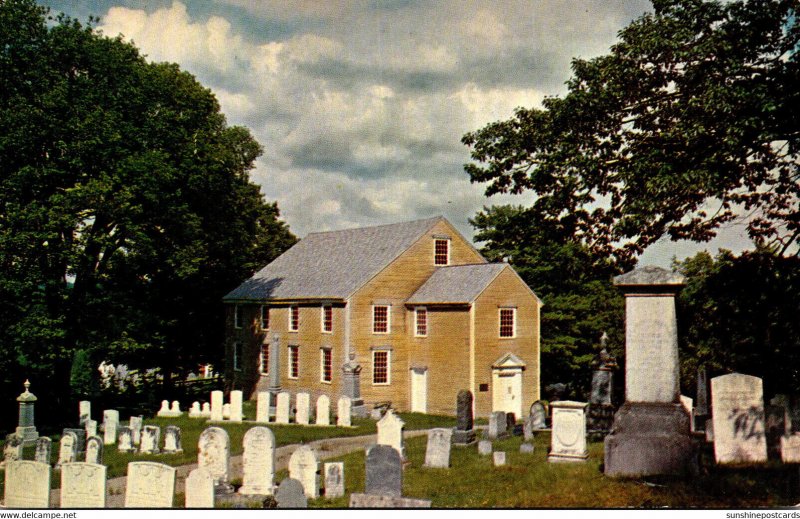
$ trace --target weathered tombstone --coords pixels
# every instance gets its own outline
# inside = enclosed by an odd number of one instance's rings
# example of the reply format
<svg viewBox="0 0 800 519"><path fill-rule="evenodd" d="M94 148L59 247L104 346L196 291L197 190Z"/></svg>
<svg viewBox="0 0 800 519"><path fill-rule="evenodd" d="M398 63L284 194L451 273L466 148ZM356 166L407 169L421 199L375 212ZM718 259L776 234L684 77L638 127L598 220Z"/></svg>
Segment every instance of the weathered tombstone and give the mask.
<svg viewBox="0 0 800 519"><path fill-rule="evenodd" d="M414 508L431 508L432 500L428 500L382 495L372 495L368 494L352 493L350 499L349 508L366 508L373 509L382 508L391 509Z"/></svg>
<svg viewBox="0 0 800 519"><path fill-rule="evenodd" d="M211 406L209 402L205 402L202 404L201 415L201 416L210 418L211 416Z"/></svg>
<svg viewBox="0 0 800 519"><path fill-rule="evenodd" d="M59 455L57 465L57 467L65 463L70 463L76 461L77 457L77 437L75 433L71 432L64 432L59 443Z"/></svg>
<svg viewBox="0 0 800 519"><path fill-rule="evenodd" d="M482 440L478 442L478 453L481 455L487 455L492 453L492 442L488 440Z"/></svg>
<svg viewBox="0 0 800 519"><path fill-rule="evenodd" d="M269 423L270 407L270 392L262 391L257 393L256 416L256 422L261 423Z"/></svg>
<svg viewBox="0 0 800 519"><path fill-rule="evenodd" d="M119 410L105 410L104 413L103 427L104 435L104 444L108 445L116 443L117 433L119 426Z"/></svg>
<svg viewBox="0 0 800 519"><path fill-rule="evenodd" d="M339 497L344 495L345 488L344 483L344 462L330 462L324 464L325 486L325 497L329 499Z"/></svg>
<svg viewBox="0 0 800 519"><path fill-rule="evenodd" d="M140 454L158 454L159 452L160 436L161 430L159 426L145 425L141 433Z"/></svg>
<svg viewBox="0 0 800 519"><path fill-rule="evenodd" d="M271 430L266 427L257 426L249 429L244 435L243 444L243 485L239 488L238 493L246 495L272 495L274 488L275 454L275 438Z"/></svg>
<svg viewBox="0 0 800 519"><path fill-rule="evenodd" d="M3 465L13 461L18 461L23 459L23 442L21 438L14 433L11 433L6 435L4 446Z"/></svg>
<svg viewBox="0 0 800 519"><path fill-rule="evenodd" d="M429 431L424 466L434 468L449 468L450 464L450 455L451 441L453 432L451 429L439 428L434 428Z"/></svg>
<svg viewBox="0 0 800 519"><path fill-rule="evenodd" d="M302 392L296 395L296 406L295 423L303 425L309 425L310 398L310 394Z"/></svg>
<svg viewBox="0 0 800 519"><path fill-rule="evenodd" d="M172 416L171 413L169 405L170 405L168 400L162 400L161 405L161 407L157 413L158 418L159 417L168 417Z"/></svg>
<svg viewBox="0 0 800 519"><path fill-rule="evenodd" d="M219 427L208 427L201 434L198 443L198 467L207 469L214 479L215 489L216 493L230 493L233 488L229 485L230 463L230 440L227 432L223 429Z"/></svg>
<svg viewBox="0 0 800 519"><path fill-rule="evenodd" d="M516 417L515 413L511 412L506 412L506 433L509 435L514 435L516 430Z"/></svg>
<svg viewBox="0 0 800 519"><path fill-rule="evenodd" d="M166 427L165 432L164 446L163 453L168 454L183 453L181 437L181 429L177 426L170 425Z"/></svg>
<svg viewBox="0 0 800 519"><path fill-rule="evenodd" d="M531 406L529 414L531 421L531 426L532 430L542 430L547 429L547 419L548 413L543 401L536 401Z"/></svg>
<svg viewBox="0 0 800 519"><path fill-rule="evenodd" d="M223 403L224 395L222 391L216 390L211 392L211 408L210 421L223 421Z"/></svg>
<svg viewBox="0 0 800 519"><path fill-rule="evenodd" d="M494 466L502 466L506 464L506 453L503 451L494 451L493 454L493 460Z"/></svg>
<svg viewBox="0 0 800 519"><path fill-rule="evenodd" d="M679 400L679 364L675 296L684 284L684 276L658 267L646 266L614 278L614 283L624 291L626 308L625 403L615 415L611 434L605 437L605 474L612 476L680 475L685 473L693 462L693 444L689 424L690 419Z"/></svg>
<svg viewBox="0 0 800 519"><path fill-rule="evenodd" d="M82 428L87 420L91 419L91 402L84 400L79 402L79 424Z"/></svg>
<svg viewBox="0 0 800 519"><path fill-rule="evenodd" d="M86 463L102 465L103 463L103 450L104 446L102 438L98 436L92 436L87 439L85 459Z"/></svg>
<svg viewBox="0 0 800 519"><path fill-rule="evenodd" d="M27 379L24 384L25 391L16 398L19 404L18 425L15 432L18 437L22 440L24 445L33 445L38 437L38 433L34 424L34 408L37 397L29 391L30 383Z"/></svg>
<svg viewBox="0 0 800 519"><path fill-rule="evenodd" d="M140 445L141 437L141 433L143 425L143 416L139 415L140 416L131 416L129 420L129 427L131 428L132 434L133 443L136 447Z"/></svg>
<svg viewBox="0 0 800 519"><path fill-rule="evenodd" d="M800 463L800 434L794 432L793 434L781 437L781 458L784 463L791 463L795 464Z"/></svg>
<svg viewBox="0 0 800 519"><path fill-rule="evenodd" d="M196 468L190 472L185 481L185 508L213 508L215 500L214 487L214 480L210 473L205 468Z"/></svg>
<svg viewBox="0 0 800 519"><path fill-rule="evenodd" d="M60 508L105 508L106 504L107 483L106 476L107 469L103 464L87 462L74 462L61 465L61 477ZM89 452L89 443L87 443L87 456Z"/></svg>
<svg viewBox="0 0 800 519"><path fill-rule="evenodd" d="M468 390L463 389L458 392L456 402L456 406L457 424L453 431L452 440L453 443L460 446L469 445L475 442L476 436L474 429L473 410L473 394Z"/></svg>
<svg viewBox="0 0 800 519"><path fill-rule="evenodd" d="M363 418L367 416L367 410L360 393L360 375L362 368L355 360L355 352L349 353L349 361L344 363L342 367L342 391L344 395L350 398L351 402L351 416Z"/></svg>
<svg viewBox="0 0 800 519"><path fill-rule="evenodd" d="M352 402L350 398L346 396L343 396L338 399L337 406L337 426L344 427L351 427L351 412Z"/></svg>
<svg viewBox="0 0 800 519"><path fill-rule="evenodd" d="M188 415L191 418L199 418L203 416L201 408L200 402L196 401L194 402L193 402L189 410Z"/></svg>
<svg viewBox="0 0 800 519"><path fill-rule="evenodd" d="M149 462L129 462L128 466L125 499L124 504L125 508L172 508L175 490L176 469L161 463Z"/></svg>
<svg viewBox="0 0 800 519"><path fill-rule="evenodd" d="M76 456L79 456L85 453L86 433L85 428L64 428L62 432L62 436L69 432L74 434L76 439L74 446Z"/></svg>
<svg viewBox="0 0 800 519"><path fill-rule="evenodd" d="M389 409L383 417L377 423L377 445L389 445L396 449L402 459L404 458L403 433L403 429L405 424L399 416L395 415L393 410Z"/></svg>
<svg viewBox="0 0 800 519"><path fill-rule="evenodd" d="M281 509L290 508L307 508L307 499L303 484L299 481L290 477L283 480L278 487L275 494L277 504L277 508Z"/></svg>
<svg viewBox="0 0 800 519"><path fill-rule="evenodd" d="M97 436L98 425L96 420L90 420L85 421L84 427L86 434L87 438L93 436Z"/></svg>
<svg viewBox="0 0 800 519"><path fill-rule="evenodd" d="M534 444L525 442L520 445L520 453L523 453L530 454L534 453Z"/></svg>
<svg viewBox="0 0 800 519"><path fill-rule="evenodd" d="M402 496L402 462L398 451L389 445L381 445L379 444L372 447L368 452L366 458L365 493L369 494L398 496Z"/></svg>
<svg viewBox="0 0 800 519"><path fill-rule="evenodd" d="M35 455L34 460L41 463L45 463L49 465L51 463L52 447L52 440L48 437L41 437L37 439L35 449Z"/></svg>
<svg viewBox="0 0 800 519"><path fill-rule="evenodd" d="M180 408L180 404L177 400L172 402L170 410L170 416L177 417L182 416L182 412Z"/></svg>
<svg viewBox="0 0 800 519"><path fill-rule="evenodd" d="M324 395L319 395L316 405L316 418L315 425L320 426L330 426L330 400L328 396Z"/></svg>
<svg viewBox="0 0 800 519"><path fill-rule="evenodd" d="M119 427L117 448L119 452L133 452L137 449L133 443L133 434L132 429L128 426Z"/></svg>
<svg viewBox="0 0 800 519"><path fill-rule="evenodd" d="M289 424L289 418L290 396L288 392L281 392L277 394L276 413L276 423L281 424Z"/></svg>
<svg viewBox="0 0 800 519"><path fill-rule="evenodd" d="M50 487L51 469L50 465L33 461L20 460L7 463L5 469L5 497L4 504L5 508L50 508Z"/></svg>
<svg viewBox="0 0 800 519"><path fill-rule="evenodd" d="M301 482L304 488L306 497L313 499L319 497L319 483L317 474L319 469L316 455L310 447L301 444L292 454L289 461L289 477L297 480Z"/></svg>
<svg viewBox="0 0 800 519"><path fill-rule="evenodd" d="M570 461L585 461L588 457L586 437L586 413L587 403L568 401L559 401L551 404L552 414L551 448L547 460L551 462Z"/></svg>
<svg viewBox="0 0 800 519"><path fill-rule="evenodd" d="M614 412L613 399L613 374L617 367L616 359L608 353L606 346L608 337L605 332L601 338L601 350L593 365L587 424L589 430L604 436L610 432L613 421Z"/></svg>
<svg viewBox="0 0 800 519"><path fill-rule="evenodd" d="M231 408L230 420L233 422L241 422L243 419L242 407L243 401L243 394L241 390L232 390L230 393L230 410Z"/></svg>
<svg viewBox="0 0 800 519"><path fill-rule="evenodd" d="M503 437L507 436L507 425L505 413L501 411L491 412L489 420L488 437L490 440L494 440Z"/></svg>
<svg viewBox="0 0 800 519"><path fill-rule="evenodd" d="M713 428L713 419L709 418L706 421L704 429L705 435L705 441L708 443L713 443L714 439Z"/></svg>
<svg viewBox="0 0 800 519"><path fill-rule="evenodd" d="M230 420L231 414L231 407L230 403L224 403L222 408L223 418L225 420Z"/></svg>
<svg viewBox="0 0 800 519"><path fill-rule="evenodd" d="M693 430L698 431L703 431L705 427L706 422L709 418L710 414L708 403L708 385L705 365L697 368L696 389L696 395L693 412L692 419L694 426Z"/></svg>
<svg viewBox="0 0 800 519"><path fill-rule="evenodd" d="M761 378L735 373L713 378L711 384L712 413L715 455L717 463L726 464L761 463L767 461L767 451L765 435L765 421L763 401L763 388Z"/></svg>

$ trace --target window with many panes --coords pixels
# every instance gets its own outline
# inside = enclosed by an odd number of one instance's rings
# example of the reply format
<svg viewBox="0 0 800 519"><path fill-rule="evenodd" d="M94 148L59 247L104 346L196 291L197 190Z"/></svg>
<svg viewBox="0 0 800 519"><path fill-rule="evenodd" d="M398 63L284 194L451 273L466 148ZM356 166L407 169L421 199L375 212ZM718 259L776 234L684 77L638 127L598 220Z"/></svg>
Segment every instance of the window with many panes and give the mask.
<svg viewBox="0 0 800 519"><path fill-rule="evenodd" d="M266 375L268 374L269 370L269 343L262 343L261 347L261 351L259 360L260 368L260 373Z"/></svg>
<svg viewBox="0 0 800 519"><path fill-rule="evenodd" d="M322 306L322 314L321 318L322 324L322 331L329 333L333 331L333 317L332 306L328 305Z"/></svg>
<svg viewBox="0 0 800 519"><path fill-rule="evenodd" d="M238 329L238 328L242 328L243 318L243 307L240 305L234 305L234 327Z"/></svg>
<svg viewBox="0 0 800 519"><path fill-rule="evenodd" d="M295 306L291 306L289 309L289 331L299 331L299 307Z"/></svg>
<svg viewBox="0 0 800 519"><path fill-rule="evenodd" d="M499 336L502 338L511 338L515 337L515 318L516 308L501 308L499 318Z"/></svg>
<svg viewBox="0 0 800 519"><path fill-rule="evenodd" d="M380 385L388 385L390 382L390 351L386 350L375 350L373 353L373 384Z"/></svg>
<svg viewBox="0 0 800 519"><path fill-rule="evenodd" d="M332 381L332 350L329 348L321 348L320 366L320 370L321 374L320 381L328 383Z"/></svg>
<svg viewBox="0 0 800 519"><path fill-rule="evenodd" d="M427 336L428 330L427 308L415 308L415 336L419 337L423 337Z"/></svg>
<svg viewBox="0 0 800 519"><path fill-rule="evenodd" d="M449 239L436 239L434 245L434 265L439 266L445 266L449 264Z"/></svg>
<svg viewBox="0 0 800 519"><path fill-rule="evenodd" d="M262 330L269 330L269 308L265 305L260 306L260 326Z"/></svg>
<svg viewBox="0 0 800 519"><path fill-rule="evenodd" d="M288 378L293 379L297 379L299 376L299 346L293 345L288 347Z"/></svg>
<svg viewBox="0 0 800 519"><path fill-rule="evenodd" d="M233 368L236 372L241 370L242 350L242 342L235 342L233 345Z"/></svg>
<svg viewBox="0 0 800 519"><path fill-rule="evenodd" d="M390 313L390 307L387 305L375 305L373 308L373 333L389 333Z"/></svg>

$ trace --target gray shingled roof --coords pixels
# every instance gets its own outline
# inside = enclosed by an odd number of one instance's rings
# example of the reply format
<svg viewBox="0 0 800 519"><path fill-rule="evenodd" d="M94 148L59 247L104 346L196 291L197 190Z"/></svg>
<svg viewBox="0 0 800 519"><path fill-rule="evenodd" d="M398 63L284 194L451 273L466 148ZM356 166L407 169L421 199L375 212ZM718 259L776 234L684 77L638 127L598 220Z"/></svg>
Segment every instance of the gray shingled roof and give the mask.
<svg viewBox="0 0 800 519"><path fill-rule="evenodd" d="M239 300L346 299L400 255L443 218L434 218L387 225L310 234L238 287L225 296L223 300Z"/></svg>
<svg viewBox="0 0 800 519"><path fill-rule="evenodd" d="M471 303L507 265L502 263L479 264L441 267L406 301L410 304L463 303Z"/></svg>

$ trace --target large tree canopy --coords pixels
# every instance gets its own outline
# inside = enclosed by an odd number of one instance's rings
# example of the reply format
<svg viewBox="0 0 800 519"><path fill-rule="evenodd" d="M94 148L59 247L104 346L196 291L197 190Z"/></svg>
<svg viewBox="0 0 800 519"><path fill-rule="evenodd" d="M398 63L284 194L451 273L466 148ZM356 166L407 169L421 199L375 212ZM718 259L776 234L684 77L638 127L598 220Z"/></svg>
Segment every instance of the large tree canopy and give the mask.
<svg viewBox="0 0 800 519"><path fill-rule="evenodd" d="M653 0L654 13L640 17L619 33L619 40L609 54L589 60L575 59L566 96L545 98L542 109L518 109L512 119L490 124L463 137L475 162L465 166L473 182L488 182L487 194L533 190L538 196L533 206L542 217L554 220L574 219L579 239L594 251L629 259L662 236L699 241L711 239L720 225L742 215L747 218L749 235L760 245L770 245L781 254L796 254L800 225L798 154L800 143L800 78L798 0L737 0L728 2L697 0Z"/></svg>

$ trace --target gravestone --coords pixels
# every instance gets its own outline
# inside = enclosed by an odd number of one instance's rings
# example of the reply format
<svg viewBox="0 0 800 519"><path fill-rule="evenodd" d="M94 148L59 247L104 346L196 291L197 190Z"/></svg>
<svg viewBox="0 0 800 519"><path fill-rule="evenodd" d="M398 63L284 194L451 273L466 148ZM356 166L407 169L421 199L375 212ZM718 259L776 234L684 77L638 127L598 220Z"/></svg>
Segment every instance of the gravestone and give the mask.
<svg viewBox="0 0 800 519"><path fill-rule="evenodd" d="M290 395L288 392L281 392L277 394L276 413L276 423L281 424L289 424L289 417Z"/></svg>
<svg viewBox="0 0 800 519"><path fill-rule="evenodd" d="M601 339L601 350L593 364L594 368L592 373L591 388L588 411L587 425L589 430L601 435L605 435L609 433L612 427L614 414L613 397L613 375L618 366L615 358L608 353L606 346L608 336L604 333Z"/></svg>
<svg viewBox="0 0 800 519"><path fill-rule="evenodd" d="M290 477L283 480L278 487L275 494L278 509L296 508L307 508L307 499L303 485L301 482Z"/></svg>
<svg viewBox="0 0 800 519"><path fill-rule="evenodd" d="M11 433L6 435L4 446L3 464L13 461L17 461L23 459L23 440L14 433Z"/></svg>
<svg viewBox="0 0 800 519"><path fill-rule="evenodd" d="M61 480L60 507L73 509L78 508L105 508L106 504L107 482L106 478L107 468L102 464L86 462L74 462L61 465ZM87 456L89 449L87 443Z"/></svg>
<svg viewBox="0 0 800 519"><path fill-rule="evenodd" d="M241 390L232 390L230 393L230 406L231 410L230 419L233 422L241 422L243 419L242 406L243 402L243 394Z"/></svg>
<svg viewBox="0 0 800 519"><path fill-rule="evenodd" d="M223 419L225 420L229 420L231 415L231 407L230 403L224 403L222 407L222 411Z"/></svg>
<svg viewBox="0 0 800 519"><path fill-rule="evenodd" d="M29 391L30 383L27 379L24 384L25 391L16 398L19 406L18 423L15 433L22 441L24 445L33 445L39 436L34 424L34 408L37 397Z"/></svg>
<svg viewBox="0 0 800 519"><path fill-rule="evenodd" d="M59 455L56 467L58 467L64 463L69 463L77 461L77 437L75 433L67 431L63 433L59 443Z"/></svg>
<svg viewBox="0 0 800 519"><path fill-rule="evenodd" d="M243 441L243 485L239 488L238 493L246 495L272 495L274 484L275 460L275 438L271 430L266 427L251 427L245 434Z"/></svg>
<svg viewBox="0 0 800 519"><path fill-rule="evenodd" d="M68 432L75 434L76 441L74 445L74 448L76 456L80 456L85 453L86 433L85 428L63 428L62 435Z"/></svg>
<svg viewBox="0 0 800 519"><path fill-rule="evenodd" d="M503 451L494 451L493 454L493 460L494 466L502 466L506 464L506 453Z"/></svg>
<svg viewBox="0 0 800 519"><path fill-rule="evenodd" d="M270 392L262 391L257 393L256 416L256 422L261 423L269 423L270 407Z"/></svg>
<svg viewBox="0 0 800 519"><path fill-rule="evenodd" d="M207 469L214 479L215 488L216 494L225 493L230 493L233 488L229 485L230 463L230 440L227 432L223 428L211 426L205 429L201 434L198 443L198 467Z"/></svg>
<svg viewBox="0 0 800 519"><path fill-rule="evenodd" d="M690 431L694 432L694 419L692 418L694 415L693 403L693 399L687 396L681 395L680 397L680 401L683 406L686 410L690 417Z"/></svg>
<svg viewBox="0 0 800 519"><path fill-rule="evenodd" d="M800 434L794 432L793 434L781 437L781 458L784 463L790 463L795 464L800 463Z"/></svg>
<svg viewBox="0 0 800 519"><path fill-rule="evenodd" d="M382 495L376 495L353 493L350 498L349 508L366 508L373 509L382 508L391 509L414 508L431 508L432 500L428 500Z"/></svg>
<svg viewBox="0 0 800 519"><path fill-rule="evenodd" d="M507 436L507 425L505 413L501 411L491 412L489 419L488 438L492 440Z"/></svg>
<svg viewBox="0 0 800 519"><path fill-rule="evenodd" d="M170 425L166 427L165 432L164 446L163 453L168 454L183 453L181 435L181 429L177 426Z"/></svg>
<svg viewBox="0 0 800 519"><path fill-rule="evenodd" d="M481 455L488 455L492 453L492 442L488 440L482 440L478 442L478 453Z"/></svg>
<svg viewBox="0 0 800 519"><path fill-rule="evenodd" d="M132 434L133 443L136 447L140 445L141 437L141 433L143 425L143 416L139 415L140 416L131 416L129 420L129 427L131 428Z"/></svg>
<svg viewBox="0 0 800 519"><path fill-rule="evenodd" d="M188 412L188 416L191 418L200 418L203 416L201 408L200 402L196 401L194 402L193 402Z"/></svg>
<svg viewBox="0 0 800 519"><path fill-rule="evenodd" d="M765 434L765 421L763 399L763 388L761 378L735 373L712 378L711 385L712 413L715 457L718 464L762 463L767 461L767 450Z"/></svg>
<svg viewBox="0 0 800 519"><path fill-rule="evenodd" d="M201 416L209 418L211 417L211 406L209 402L205 402L202 404L201 415Z"/></svg>
<svg viewBox="0 0 800 519"><path fill-rule="evenodd" d="M536 401L531 406L529 414L531 418L531 426L532 430L543 430L547 429L547 409L542 401Z"/></svg>
<svg viewBox="0 0 800 519"><path fill-rule="evenodd" d="M351 399L351 416L363 418L367 416L367 410L360 393L360 375L362 368L355 360L355 352L350 352L348 361L343 364L342 369L342 380L343 394Z"/></svg>
<svg viewBox="0 0 800 519"><path fill-rule="evenodd" d="M204 468L196 468L190 472L185 481L185 508L214 508L215 501L214 488L214 480L210 473Z"/></svg>
<svg viewBox="0 0 800 519"><path fill-rule="evenodd" d="M588 457L586 437L586 413L587 403L568 401L559 401L551 404L552 416L551 449L548 458L548 462L575 461L585 461Z"/></svg>
<svg viewBox="0 0 800 519"><path fill-rule="evenodd" d="M330 462L324 464L325 486L325 497L330 499L343 496L345 491L344 480L344 462Z"/></svg>
<svg viewBox="0 0 800 519"><path fill-rule="evenodd" d="M103 452L104 446L102 438L98 436L92 436L87 439L85 460L87 462L85 463L103 465Z"/></svg>
<svg viewBox="0 0 800 519"><path fill-rule="evenodd" d="M7 463L5 469L5 497L4 504L5 508L21 508L25 509L36 508L50 508L50 487L51 469L50 465L33 461L20 460Z"/></svg>
<svg viewBox="0 0 800 519"><path fill-rule="evenodd" d="M172 508L174 499L176 475L176 469L161 463L149 462L128 462L126 489L124 505L127 508Z"/></svg>
<svg viewBox="0 0 800 519"><path fill-rule="evenodd" d="M453 431L452 440L453 444L461 446L470 445L475 442L476 436L474 429L473 410L473 394L468 390L463 389L458 392L456 402L456 406L457 424Z"/></svg>
<svg viewBox="0 0 800 519"><path fill-rule="evenodd" d="M157 413L158 418L159 417L167 417L171 416L171 413L168 400L162 400L161 405L161 407Z"/></svg>
<svg viewBox="0 0 800 519"><path fill-rule="evenodd" d="M344 427L351 427L351 409L352 403L350 398L346 396L343 396L338 399L337 408L337 426Z"/></svg>
<svg viewBox="0 0 800 519"><path fill-rule="evenodd" d="M379 495L402 496L402 462L399 452L394 448L388 445L381 445L380 444L372 447L368 452L366 458L365 493Z"/></svg>
<svg viewBox="0 0 800 519"><path fill-rule="evenodd" d="M330 400L328 396L324 395L320 395L317 401L316 406L316 420L315 424L318 426L330 426Z"/></svg>
<svg viewBox="0 0 800 519"><path fill-rule="evenodd" d="M404 457L403 434L404 422L399 416L395 415L393 410L389 409L383 417L377 423L377 445L388 445L396 449L402 460Z"/></svg>
<svg viewBox="0 0 800 519"><path fill-rule="evenodd" d="M705 365L697 368L696 389L696 397L695 399L692 419L695 431L703 431L705 427L706 422L710 417L708 393L708 385Z"/></svg>
<svg viewBox="0 0 800 519"><path fill-rule="evenodd" d="M97 425L98 425L96 420L90 420L85 421L84 427L87 438L93 436L97 436L97 432L98 430Z"/></svg>
<svg viewBox="0 0 800 519"><path fill-rule="evenodd" d="M317 473L319 469L316 455L310 447L301 444L292 454L289 461L289 477L300 481L304 488L306 497L313 499L319 497L319 483Z"/></svg>
<svg viewBox="0 0 800 519"><path fill-rule="evenodd" d="M82 428L87 420L91 419L91 402L84 400L79 402L79 424Z"/></svg>
<svg viewBox="0 0 800 519"><path fill-rule="evenodd" d="M308 393L301 392L296 394L296 408L295 423L303 425L309 425L310 397Z"/></svg>
<svg viewBox="0 0 800 519"><path fill-rule="evenodd" d="M787 433L786 420L787 408L782 405L767 405L765 408L765 437L767 445L767 449L768 459L775 460L781 459L781 438Z"/></svg>
<svg viewBox="0 0 800 519"><path fill-rule="evenodd" d="M506 433L509 435L516 435L516 417L515 413L511 412L506 412Z"/></svg>
<svg viewBox="0 0 800 519"><path fill-rule="evenodd" d="M183 414L180 408L180 406L179 401L173 401L171 407L170 412L170 416L175 417L179 417Z"/></svg>
<svg viewBox="0 0 800 519"><path fill-rule="evenodd" d="M439 428L434 428L429 431L424 466L434 468L449 468L450 464L450 455L451 441L453 432L451 429Z"/></svg>
<svg viewBox="0 0 800 519"><path fill-rule="evenodd" d="M105 445L115 444L116 442L119 425L119 410L104 410L103 428L104 434L103 439Z"/></svg>
<svg viewBox="0 0 800 519"><path fill-rule="evenodd" d="M133 435L132 430L129 426L124 426L119 428L117 448L119 452L133 452L137 449L133 443Z"/></svg>
<svg viewBox="0 0 800 519"><path fill-rule="evenodd" d="M140 450L138 451L142 454L157 454L161 451L159 450L161 428L157 426L147 425L143 427L141 435Z"/></svg>
<svg viewBox="0 0 800 519"><path fill-rule="evenodd" d="M211 392L211 402L210 406L211 408L210 421L223 421L223 402L224 396L222 391L216 390Z"/></svg>
<svg viewBox="0 0 800 519"><path fill-rule="evenodd" d="M520 453L530 454L534 453L534 444L525 442L520 445Z"/></svg>
<svg viewBox="0 0 800 519"><path fill-rule="evenodd" d="M689 424L690 418L679 401L679 364L675 297L684 284L683 276L659 267L645 266L614 278L614 283L624 292L626 309L625 328L625 403L615 415L611 434L605 437L604 462L605 474L611 476L634 477L652 475L681 475L691 468L694 458L694 449Z"/></svg>
<svg viewBox="0 0 800 519"><path fill-rule="evenodd" d="M49 464L51 463L52 447L52 440L48 437L41 437L37 439L35 449L35 455L34 460L41 463Z"/></svg>

